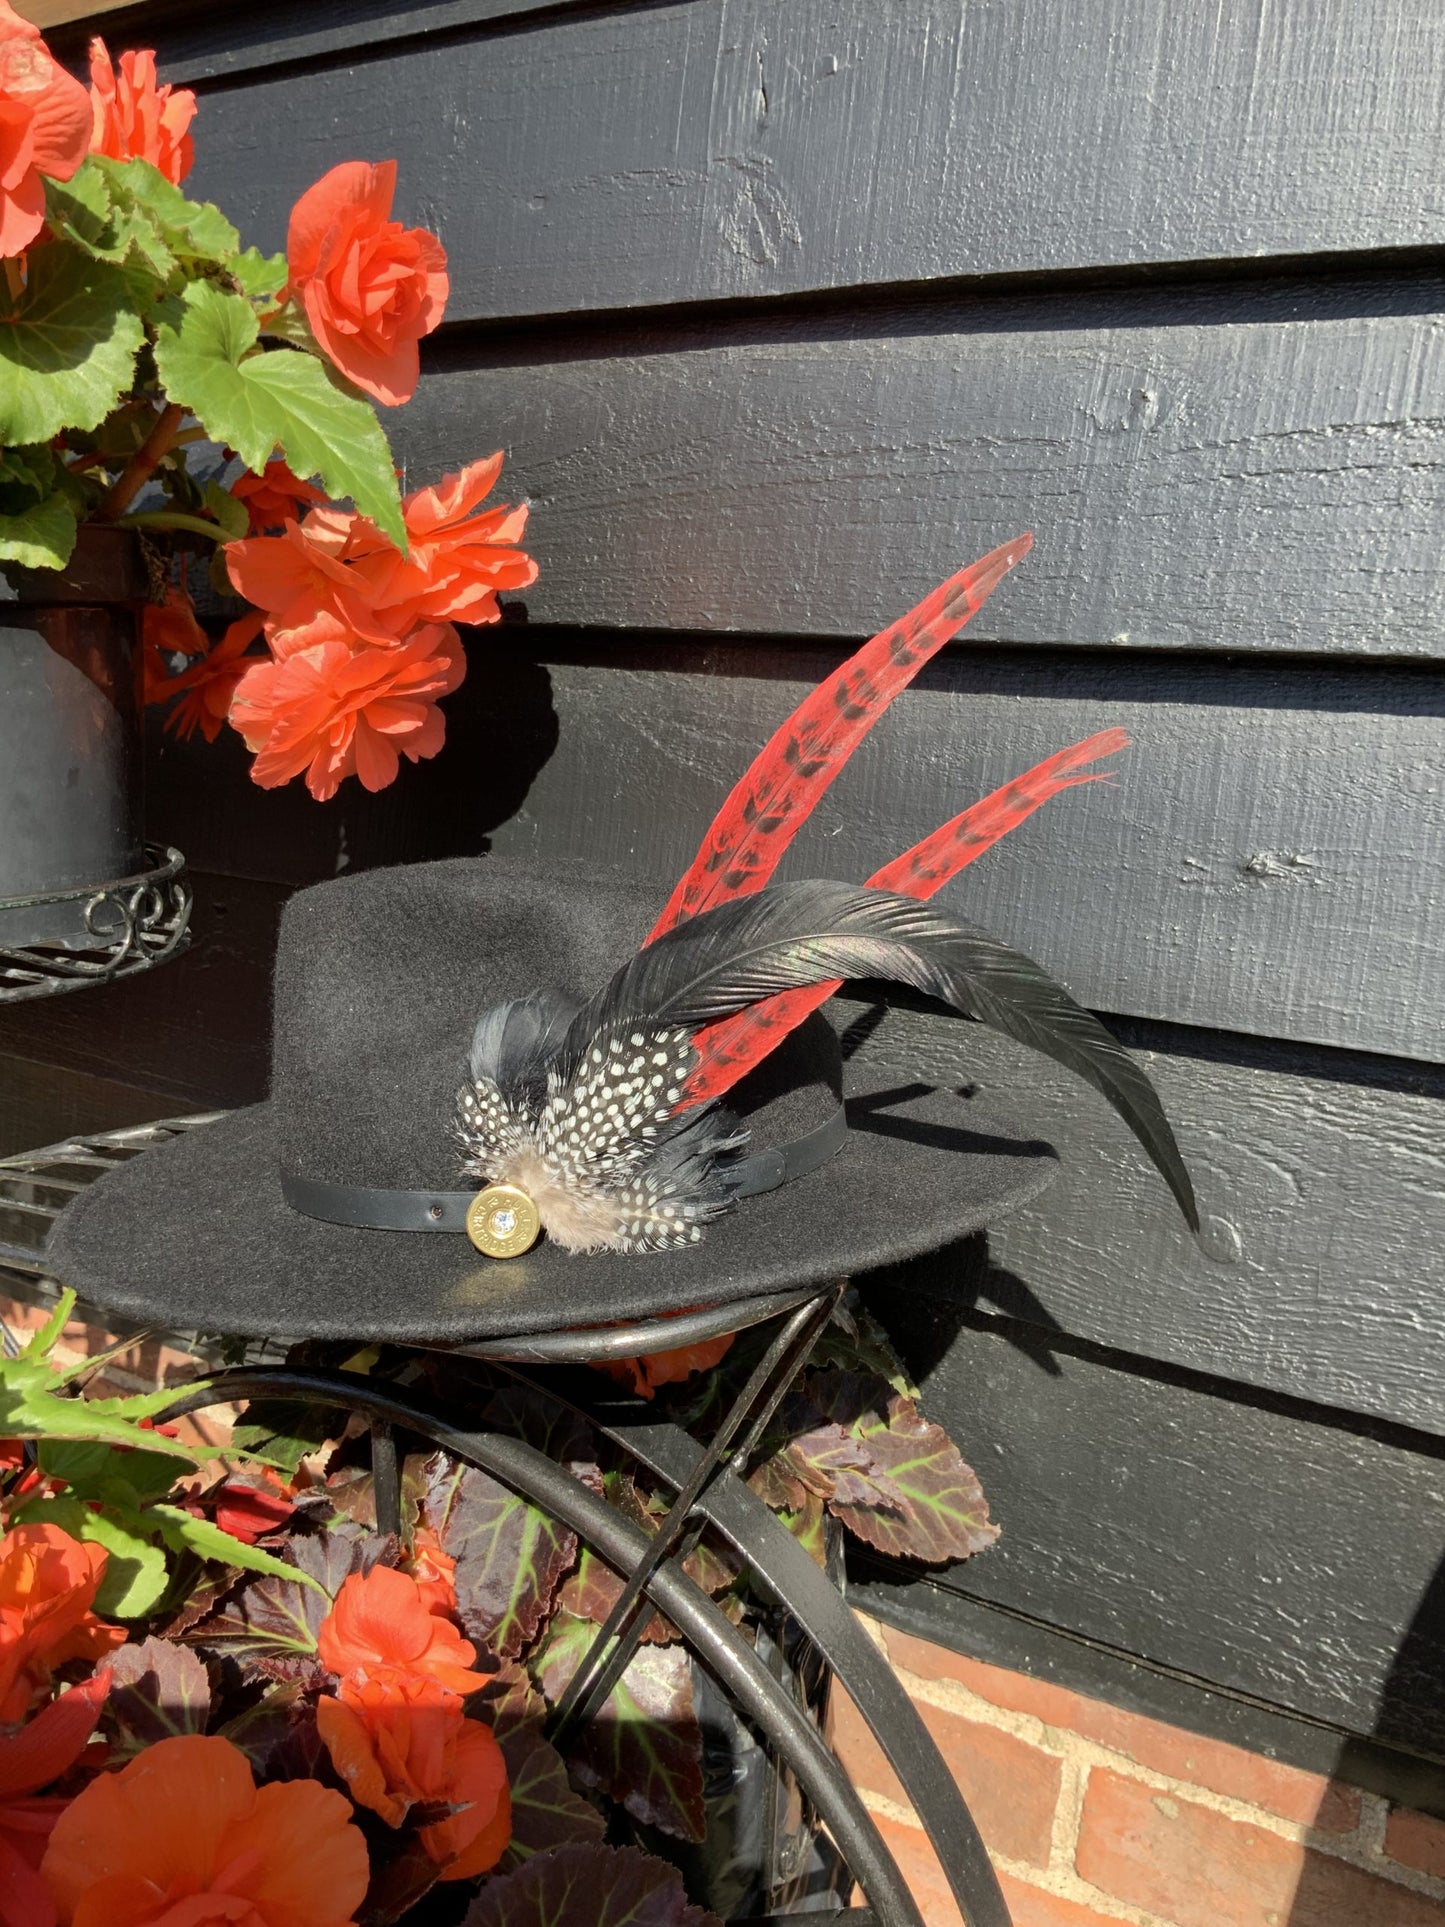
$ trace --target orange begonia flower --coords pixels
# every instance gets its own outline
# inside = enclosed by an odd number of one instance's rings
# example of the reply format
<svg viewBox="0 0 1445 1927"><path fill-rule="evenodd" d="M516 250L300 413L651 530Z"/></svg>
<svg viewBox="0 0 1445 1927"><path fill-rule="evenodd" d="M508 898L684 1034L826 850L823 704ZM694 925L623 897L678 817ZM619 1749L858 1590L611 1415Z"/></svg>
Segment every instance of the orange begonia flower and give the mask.
<svg viewBox="0 0 1445 1927"><path fill-rule="evenodd" d="M726 1333L717 1338L633 1358L603 1361L595 1367L649 1401L661 1386L685 1381L688 1377L715 1366L732 1346L736 1334Z"/></svg>
<svg viewBox="0 0 1445 1927"><path fill-rule="evenodd" d="M125 52L119 56L119 77L103 40L97 37L89 45L91 125L90 150L117 160L136 158L152 163L170 182L180 184L192 166L195 148L187 130L196 111L196 97L191 90L158 86L155 56L153 51Z"/></svg>
<svg viewBox="0 0 1445 1927"><path fill-rule="evenodd" d="M228 573L237 592L266 613L266 636L278 661L327 641L396 644L410 624L373 614L366 583L337 556L311 537L309 519L306 525L289 524L279 536L246 538L229 543L224 550Z"/></svg>
<svg viewBox="0 0 1445 1927"><path fill-rule="evenodd" d="M228 717L255 755L251 778L261 787L277 787L305 771L307 787L318 801L328 800L347 776L356 775L366 790L379 791L395 779L402 754L414 762L437 755L445 740L445 720L435 703L460 685L467 665L455 630L449 625L423 625L397 647L353 650L343 642L324 642L277 661L254 663L237 686Z"/></svg>
<svg viewBox="0 0 1445 1927"><path fill-rule="evenodd" d="M231 485L231 494L247 507L251 536L278 532L297 522L303 509L324 503L327 498L314 484L298 479L282 459L276 458L267 463L261 476L248 471Z"/></svg>
<svg viewBox="0 0 1445 1927"><path fill-rule="evenodd" d="M455 1613L457 1604L454 1578L456 1559L442 1549L438 1534L431 1527L419 1526L413 1538L410 1570L428 1612L446 1617Z"/></svg>
<svg viewBox="0 0 1445 1927"><path fill-rule="evenodd" d="M449 289L445 252L439 240L424 229L405 229L390 218L396 178L395 161L375 165L352 161L333 168L298 200L291 214L287 242L290 293L301 301L317 343L344 376L386 406L410 400L419 378L418 340L440 324Z"/></svg>
<svg viewBox="0 0 1445 1927"><path fill-rule="evenodd" d="M376 1812L392 1827L400 1827L413 1804L448 1803L458 1811L421 1829L419 1836L429 1856L442 1868L441 1880L466 1878L490 1870L502 1855L511 1834L511 1809L505 1762L491 1729L463 1716L460 1699L435 1679L384 1667L354 1672L341 1680L336 1698L324 1696L317 1703L318 1726L336 1768L347 1783L354 1800Z"/></svg>
<svg viewBox="0 0 1445 1927"><path fill-rule="evenodd" d="M70 1805L55 1824L40 1872L56 1904L61 1927L201 1927L201 1923L228 1922L237 1927L351 1927L368 1885L367 1849L344 1796L309 1779L279 1782L256 1789L245 1754L224 1738L193 1735L157 1741L117 1773L98 1776Z"/></svg>
<svg viewBox="0 0 1445 1927"><path fill-rule="evenodd" d="M207 646L203 655L193 665L172 678L152 673L149 654L146 659L145 698L148 703L164 702L175 696L179 698L165 719L165 730L186 741L198 726L207 742L215 741L228 717L236 689L258 659L246 653L261 633L263 617L254 610L232 622L218 643Z"/></svg>
<svg viewBox="0 0 1445 1927"><path fill-rule="evenodd" d="M331 1610L319 1627L317 1649L321 1664L338 1677L385 1668L434 1680L453 1693L464 1695L477 1690L485 1681L475 1668L476 1650L450 1623L429 1612L416 1581L409 1574L378 1565L365 1575L353 1574L342 1582Z"/></svg>
<svg viewBox="0 0 1445 1927"><path fill-rule="evenodd" d="M90 1610L107 1563L107 1553L97 1545L79 1542L55 1525L31 1524L14 1527L0 1539L0 1723L21 1721L34 1697L48 1687L51 1668L73 1658L97 1659L126 1640L126 1629L98 1620Z"/></svg>
<svg viewBox="0 0 1445 1927"><path fill-rule="evenodd" d="M0 0L0 256L10 258L22 252L39 234L45 218L44 176L66 182L76 173L88 151L91 132L91 103L84 87L54 61L35 26L20 17L6 0Z"/></svg>
<svg viewBox="0 0 1445 1927"><path fill-rule="evenodd" d="M110 1674L103 1671L49 1704L11 1738L0 1737L0 1927L56 1927L56 1910L39 1872L49 1835L69 1799L63 1796L39 1797L39 1790L64 1774L81 1755L94 1729L109 1688Z"/></svg>
<svg viewBox="0 0 1445 1927"><path fill-rule="evenodd" d="M526 528L527 507L498 507L478 516L474 512L495 484L504 458L499 452L446 477L439 486L414 492L402 504L410 544L406 557L364 518L324 509L307 523L315 541L346 537L343 552L366 583L370 604L379 618L402 622L445 620L477 625L499 620L498 592L526 587L537 578L537 563L517 546Z"/></svg>

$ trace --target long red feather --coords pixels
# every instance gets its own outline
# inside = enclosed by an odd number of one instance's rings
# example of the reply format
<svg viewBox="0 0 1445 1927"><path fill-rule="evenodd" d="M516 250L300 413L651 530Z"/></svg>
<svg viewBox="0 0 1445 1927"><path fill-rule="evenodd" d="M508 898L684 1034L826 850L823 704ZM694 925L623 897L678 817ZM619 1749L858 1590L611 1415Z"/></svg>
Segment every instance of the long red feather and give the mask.
<svg viewBox="0 0 1445 1927"><path fill-rule="evenodd" d="M809 694L775 734L731 792L704 837L693 862L677 884L647 942L654 941L678 923L720 903L763 888L799 828L868 731L922 667L981 608L994 588L1032 547L1033 535L1026 533L1001 546L945 582L905 617L876 635Z"/></svg>
<svg viewBox="0 0 1445 1927"><path fill-rule="evenodd" d="M1104 779L1108 771L1087 771L1082 766L1123 750L1130 742L1124 730L1113 727L1053 755L990 794L884 866L868 879L868 884L924 900L1055 795L1076 785ZM841 986L837 979L773 996L704 1028L694 1040L700 1056L688 1082L679 1111L724 1094Z"/></svg>

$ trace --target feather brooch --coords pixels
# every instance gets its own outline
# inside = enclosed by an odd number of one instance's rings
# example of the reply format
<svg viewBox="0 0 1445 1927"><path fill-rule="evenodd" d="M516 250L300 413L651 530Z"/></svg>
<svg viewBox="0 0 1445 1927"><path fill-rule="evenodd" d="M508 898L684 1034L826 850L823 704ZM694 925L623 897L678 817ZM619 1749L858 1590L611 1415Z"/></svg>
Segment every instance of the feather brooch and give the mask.
<svg viewBox="0 0 1445 1927"><path fill-rule="evenodd" d="M480 1183L524 1194L552 1241L571 1251L658 1252L701 1242L709 1221L735 1206L746 1137L719 1101L847 978L885 979L908 985L1052 1057L1095 1086L1129 1126L1197 1230L1193 1190L1172 1131L1149 1079L1098 1020L1027 956L926 902L938 888L1056 793L1103 774L1088 766L1126 746L1124 732L1110 729L1053 756L995 792L857 886L821 881L771 885L776 864L826 788L891 701L967 620L1032 544L1025 535L961 572L825 679L783 724L723 805L645 945L586 1005L544 992L488 1010L478 1022L453 1124L466 1173Z"/></svg>

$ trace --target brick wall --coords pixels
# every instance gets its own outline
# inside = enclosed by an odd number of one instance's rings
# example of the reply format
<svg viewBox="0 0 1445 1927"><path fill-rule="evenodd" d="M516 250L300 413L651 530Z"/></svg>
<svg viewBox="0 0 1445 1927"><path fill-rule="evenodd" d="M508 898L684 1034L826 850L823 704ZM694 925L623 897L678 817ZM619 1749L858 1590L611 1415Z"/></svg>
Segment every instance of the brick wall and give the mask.
<svg viewBox="0 0 1445 1927"><path fill-rule="evenodd" d="M1385 1927L1445 1927L1445 1825L1356 1789L1034 1679L978 1662L865 1620L917 1704L967 1800L996 1862L1017 1927ZM919 1899L929 1927L957 1927L961 1917L904 1792L854 1708L839 1695L836 1736L839 1750Z"/></svg>

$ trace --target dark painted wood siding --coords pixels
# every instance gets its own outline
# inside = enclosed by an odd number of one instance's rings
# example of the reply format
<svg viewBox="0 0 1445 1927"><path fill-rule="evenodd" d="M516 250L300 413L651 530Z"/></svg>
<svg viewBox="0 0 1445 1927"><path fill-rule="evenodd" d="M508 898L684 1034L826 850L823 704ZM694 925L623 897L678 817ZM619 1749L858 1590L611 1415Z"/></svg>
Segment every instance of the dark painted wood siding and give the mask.
<svg viewBox="0 0 1445 1927"><path fill-rule="evenodd" d="M414 481L502 444L544 573L508 625L475 639L446 754L377 798L255 792L238 745L152 744L151 833L181 842L203 874L193 954L150 980L4 1015L0 1127L12 1147L76 1126L257 1097L265 1089L270 943L286 891L349 867L495 849L591 853L667 884L744 760L810 681L956 565L1026 525L1039 543L978 624L896 707L797 847L795 869L856 877L1047 749L1117 721L1137 740L1118 780L1061 799L959 882L950 901L1036 953L1150 1059L1200 1183L1207 1229L1197 1248L1108 1114L1045 1067L922 1010L870 1039L904 1070L995 1085L1063 1148L1066 1175L1034 1210L894 1281L880 1294L940 1409L976 1458L1006 1532L997 1553L924 1580L860 1569L868 1603L915 1627L1286 1754L1445 1803L1445 1348L1442 691L1445 519L1445 12L1431 0L1318 0L1318 5L899 1L715 0L584 8L516 0L353 1L122 14L202 98L194 181L275 248L295 193L340 158L400 156L402 214L439 227L453 256L453 302L415 404L392 424Z"/></svg>

